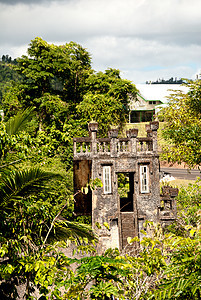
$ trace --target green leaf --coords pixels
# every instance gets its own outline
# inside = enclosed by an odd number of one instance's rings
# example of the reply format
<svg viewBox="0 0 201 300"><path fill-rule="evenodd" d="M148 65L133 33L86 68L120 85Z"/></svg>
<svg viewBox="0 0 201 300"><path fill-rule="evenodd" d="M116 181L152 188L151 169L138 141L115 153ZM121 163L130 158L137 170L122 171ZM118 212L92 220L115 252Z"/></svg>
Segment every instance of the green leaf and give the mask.
<svg viewBox="0 0 201 300"><path fill-rule="evenodd" d="M103 224L106 228L106 229L110 230L109 224L106 222L103 223Z"/></svg>

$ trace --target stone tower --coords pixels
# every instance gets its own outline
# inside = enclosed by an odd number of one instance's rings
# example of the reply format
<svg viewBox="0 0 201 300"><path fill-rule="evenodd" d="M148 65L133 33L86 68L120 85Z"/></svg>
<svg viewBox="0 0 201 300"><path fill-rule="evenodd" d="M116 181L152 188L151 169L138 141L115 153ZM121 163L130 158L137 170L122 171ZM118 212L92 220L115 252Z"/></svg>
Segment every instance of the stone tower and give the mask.
<svg viewBox="0 0 201 300"><path fill-rule="evenodd" d="M110 248L116 248L123 249L127 243L127 237L139 236L145 220L157 222L169 222L175 218L175 207L173 204L173 198L167 196L164 203L170 203L168 208L169 212L166 212L166 208L160 206L159 167L159 158L157 146L157 131L160 123L155 121L146 126L147 136L142 138L138 137L138 129L130 129L127 133L127 138L118 138L118 129L113 129L108 132L108 138L97 138L98 123L94 122L89 122L89 137L74 138L74 176L75 204L75 213L78 215L92 215L92 228L95 228L96 221L101 225L106 221L109 225L110 229L109 231L103 226L99 233L99 238L102 249ZM89 191L87 195L79 192L89 181L98 178L102 181L103 186ZM119 178L127 179L125 184L127 191L122 195L120 194L118 182L122 182Z"/></svg>

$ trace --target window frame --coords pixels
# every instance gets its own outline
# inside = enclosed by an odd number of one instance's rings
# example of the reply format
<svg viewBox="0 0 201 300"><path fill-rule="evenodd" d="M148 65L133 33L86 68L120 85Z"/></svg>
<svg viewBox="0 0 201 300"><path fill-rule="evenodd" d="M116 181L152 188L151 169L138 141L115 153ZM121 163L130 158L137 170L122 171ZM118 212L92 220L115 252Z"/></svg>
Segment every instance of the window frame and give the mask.
<svg viewBox="0 0 201 300"><path fill-rule="evenodd" d="M142 194L146 194L150 192L149 187L149 166L147 165L141 165L140 168L140 191ZM145 168L146 170L144 173ZM146 181L146 183L143 182ZM146 188L146 189L144 188L145 186Z"/></svg>
<svg viewBox="0 0 201 300"><path fill-rule="evenodd" d="M111 172L111 166L107 165L103 166L103 193L106 194L111 194L112 192L112 187Z"/></svg>

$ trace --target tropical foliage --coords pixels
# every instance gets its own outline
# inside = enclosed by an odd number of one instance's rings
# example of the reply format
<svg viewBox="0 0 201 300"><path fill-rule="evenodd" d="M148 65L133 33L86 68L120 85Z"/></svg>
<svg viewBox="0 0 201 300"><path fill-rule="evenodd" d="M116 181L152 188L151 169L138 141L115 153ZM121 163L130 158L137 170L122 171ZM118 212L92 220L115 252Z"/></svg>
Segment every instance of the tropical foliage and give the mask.
<svg viewBox="0 0 201 300"><path fill-rule="evenodd" d="M17 64L16 63L16 59L14 60L8 55L3 55L1 60L0 63L0 104L2 101L3 95L5 92L8 86L10 86L12 82L16 82L20 80L20 75L18 75L16 71L13 70L13 65Z"/></svg>
<svg viewBox="0 0 201 300"><path fill-rule="evenodd" d="M186 84L189 90L186 94L180 91L172 94L168 106L161 111L160 118L166 122L166 125L163 130L163 136L169 143L169 147L164 148L165 152L164 153L163 158L169 161L177 162L179 163L184 162L191 167L195 166L199 166L201 163L201 109L200 111L201 103L201 80L193 81L188 80Z"/></svg>
<svg viewBox="0 0 201 300"><path fill-rule="evenodd" d="M37 285L39 290L43 294L47 284L46 277L52 275L52 281L57 279L55 274L61 275L60 268L63 270L63 263L66 263L67 258L60 253L58 247L65 246L71 241L78 243L87 242L95 239L90 226L67 220L65 217L67 213L62 214L66 207L69 205L70 195L66 194L66 198L58 197L58 192L54 194L54 185L56 181L57 185L61 179L62 175L55 172L45 170L40 167L28 167L22 163L26 158L26 154L18 160L13 161L10 152L15 152L19 150L18 143L20 144L20 137L17 133L20 129L22 130L31 114L32 110L28 110L14 117L5 124L2 123L1 138L1 149L0 182L0 212L1 216L0 225L0 252L1 256L0 271L0 294L2 299L14 299L18 296L16 287L21 284L25 284L25 293L26 299L30 299L31 295ZM19 162L23 167L19 168ZM21 145L22 150L25 145Z"/></svg>
<svg viewBox="0 0 201 300"><path fill-rule="evenodd" d="M201 291L201 269L200 180L180 190L178 198L178 217L175 223L165 230L158 225L149 222L144 224L153 235L146 236L146 231L141 231L145 238L129 237L128 246L121 254L117 249L109 249L101 255L96 254L96 237L88 224L89 220L83 219L86 224L81 224L80 220L73 215L72 160L72 137L87 135L87 122L93 119L99 122L99 135L104 137L110 125L122 127L126 120L129 94L135 95L136 87L128 81L121 78L119 70L109 69L104 72L95 72L91 67L91 57L87 50L78 44L72 42L61 46L51 45L37 37L29 45L28 56L24 56L14 62L6 55L2 61L3 69L13 72L13 83L3 85L2 94L2 107L5 112L5 121L0 123L0 299L18 299L19 286L23 287L22 293L25 299L103 299L107 300L113 297L120 299L165 299L188 299L199 300ZM171 104L164 112L163 117L167 123L163 133L172 146L165 156L168 160L183 161L192 166L200 164L200 82L188 82L190 89L187 94L178 93L173 96ZM95 188L100 182L94 181L90 187ZM70 243L74 251L69 253ZM126 178L119 178L122 183Z"/></svg>

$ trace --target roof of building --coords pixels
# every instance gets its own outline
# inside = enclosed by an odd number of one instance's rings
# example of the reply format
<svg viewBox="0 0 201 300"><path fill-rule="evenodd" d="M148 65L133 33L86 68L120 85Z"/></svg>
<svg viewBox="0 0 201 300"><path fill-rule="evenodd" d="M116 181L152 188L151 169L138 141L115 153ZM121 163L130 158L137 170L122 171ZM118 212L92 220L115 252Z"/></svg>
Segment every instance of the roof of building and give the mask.
<svg viewBox="0 0 201 300"><path fill-rule="evenodd" d="M168 98L167 97L171 95L173 92L174 91L179 90L185 92L185 93L188 92L188 87L177 84L136 84L136 87L139 91L143 98L149 101L160 101L164 103L166 103L168 102Z"/></svg>

